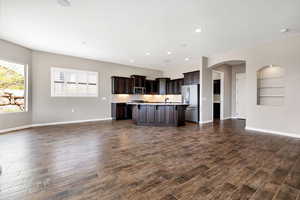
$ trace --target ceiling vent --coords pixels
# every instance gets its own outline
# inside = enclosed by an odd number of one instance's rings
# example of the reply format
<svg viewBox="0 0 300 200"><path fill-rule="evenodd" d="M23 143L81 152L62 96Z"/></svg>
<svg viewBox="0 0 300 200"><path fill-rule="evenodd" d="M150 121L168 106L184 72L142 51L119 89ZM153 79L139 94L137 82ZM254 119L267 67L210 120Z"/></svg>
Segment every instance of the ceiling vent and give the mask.
<svg viewBox="0 0 300 200"><path fill-rule="evenodd" d="M58 4L64 7L70 7L71 5L71 4L70 0L57 0Z"/></svg>

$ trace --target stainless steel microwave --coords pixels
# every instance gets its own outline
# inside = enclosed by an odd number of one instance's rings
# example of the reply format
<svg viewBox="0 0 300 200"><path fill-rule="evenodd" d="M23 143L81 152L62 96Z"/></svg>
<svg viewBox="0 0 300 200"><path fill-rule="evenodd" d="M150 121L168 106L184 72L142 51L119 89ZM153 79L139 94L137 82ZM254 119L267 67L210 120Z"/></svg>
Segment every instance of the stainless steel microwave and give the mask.
<svg viewBox="0 0 300 200"><path fill-rule="evenodd" d="M134 94L144 94L145 92L145 87L134 87Z"/></svg>

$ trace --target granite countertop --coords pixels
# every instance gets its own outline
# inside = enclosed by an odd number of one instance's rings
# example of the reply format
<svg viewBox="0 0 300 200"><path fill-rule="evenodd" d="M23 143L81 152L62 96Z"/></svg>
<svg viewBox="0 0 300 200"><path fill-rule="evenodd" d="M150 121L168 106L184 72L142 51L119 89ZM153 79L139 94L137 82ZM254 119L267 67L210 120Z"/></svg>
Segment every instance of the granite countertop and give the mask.
<svg viewBox="0 0 300 200"><path fill-rule="evenodd" d="M168 103L162 102L147 102L143 103L133 102L129 102L126 104L133 105L169 105L167 106L172 105L176 106L180 105L184 106L188 106L189 104L178 102L166 102Z"/></svg>

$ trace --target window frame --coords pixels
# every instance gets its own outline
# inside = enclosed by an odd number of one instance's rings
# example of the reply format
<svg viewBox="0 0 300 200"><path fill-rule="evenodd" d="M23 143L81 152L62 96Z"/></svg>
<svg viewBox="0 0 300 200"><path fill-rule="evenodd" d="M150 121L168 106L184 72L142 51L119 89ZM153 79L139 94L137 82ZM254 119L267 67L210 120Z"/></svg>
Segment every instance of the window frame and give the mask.
<svg viewBox="0 0 300 200"><path fill-rule="evenodd" d="M29 103L29 65L24 63L20 62L5 58L1 57L0 56L0 61L8 62L11 63L24 66L24 79L25 77L24 86L24 111L6 112L0 112L0 115L5 115L10 114L8 115L15 114L28 113L29 111L28 107Z"/></svg>
<svg viewBox="0 0 300 200"><path fill-rule="evenodd" d="M51 89L50 97L53 98L98 98L99 96L99 72L95 71L85 70L71 68L61 67L51 67L50 72L50 91ZM97 89L96 90L96 94L91 96L87 95L75 95L73 96L64 94L59 96L55 95L54 84L54 77L55 75L54 71L56 70L60 70L66 72L64 71L75 72L79 72L88 74L89 73L94 73L96 76L96 85ZM76 85L78 85L78 83L76 80ZM64 81L64 84L66 84L66 81Z"/></svg>

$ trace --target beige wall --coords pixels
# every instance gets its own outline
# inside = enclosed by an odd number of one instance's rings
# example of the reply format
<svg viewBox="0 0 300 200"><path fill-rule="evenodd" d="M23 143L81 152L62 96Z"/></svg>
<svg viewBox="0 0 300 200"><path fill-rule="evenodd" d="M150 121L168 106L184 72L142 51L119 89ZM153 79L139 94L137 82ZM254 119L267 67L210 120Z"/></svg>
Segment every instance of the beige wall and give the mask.
<svg viewBox="0 0 300 200"><path fill-rule="evenodd" d="M22 47L2 40L0 40L0 59L21 64L28 65L29 74L28 81L28 93L29 91L28 97L29 95L28 102L28 112L12 113L6 113L0 114L0 130L23 126L31 124L31 118L32 112L31 114L32 109L31 104L31 56L31 50Z"/></svg>
<svg viewBox="0 0 300 200"><path fill-rule="evenodd" d="M213 97L212 93L213 87L212 81L213 83L212 76L212 69L208 67L208 60L206 57L202 57L202 64L200 70L200 123L205 123L213 121L212 111L213 113L212 105Z"/></svg>
<svg viewBox="0 0 300 200"><path fill-rule="evenodd" d="M246 66L245 64L241 64L241 65L232 66L232 76L231 74L232 80L232 95L231 102L232 100L231 105L232 105L231 108L231 115L234 119L236 116L236 74L239 73L246 73Z"/></svg>
<svg viewBox="0 0 300 200"><path fill-rule="evenodd" d="M218 63L231 60L246 60L246 73L247 79L246 83L247 99L246 109L247 111L247 119L246 123L248 128L261 129L276 132L280 132L300 134L300 125L299 121L300 105L299 106L300 98L298 92L300 88L300 58L299 54L300 50L300 36L296 36L292 37L286 37L279 41L276 41L260 45L252 48L233 51L223 54L211 56L209 59L209 66L212 66ZM257 85L256 72L262 67L270 65L271 64L281 66L285 68L285 76L286 84L284 106L260 106L256 105L257 95Z"/></svg>
<svg viewBox="0 0 300 200"><path fill-rule="evenodd" d="M155 78L163 75L161 71L132 67L116 64L85 59L42 52L34 51L32 56L33 76L33 116L32 118L33 124L58 122L82 120L99 119L111 118L111 102L112 98L111 91L111 76L123 76L128 77L133 74L144 75L150 78ZM65 98L61 97L55 98L51 97L50 72L51 67L61 67L85 70L95 71L99 72L99 98ZM71 112L73 108L75 112Z"/></svg>

